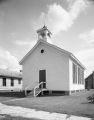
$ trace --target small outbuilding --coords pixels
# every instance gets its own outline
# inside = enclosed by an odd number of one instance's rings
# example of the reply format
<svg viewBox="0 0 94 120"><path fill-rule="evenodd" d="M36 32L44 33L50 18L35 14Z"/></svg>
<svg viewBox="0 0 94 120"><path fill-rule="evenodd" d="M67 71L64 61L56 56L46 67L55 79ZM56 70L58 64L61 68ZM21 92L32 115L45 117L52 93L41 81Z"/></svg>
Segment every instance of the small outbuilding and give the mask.
<svg viewBox="0 0 94 120"><path fill-rule="evenodd" d="M33 92L34 96L36 96L40 93L44 93L47 91L50 93L56 92L61 92L66 94L70 94L77 91L83 90L85 89L84 74L85 67L82 64L73 54L63 49L52 44L48 43L48 39L51 39L51 33L45 25L44 27L38 30L37 31L38 36L38 40L36 44L23 58L20 62L20 63L23 67L23 90L25 90L26 94L28 90L29 91Z"/></svg>
<svg viewBox="0 0 94 120"><path fill-rule="evenodd" d="M94 70L85 80L85 89L89 89L87 90L91 89L94 89Z"/></svg>

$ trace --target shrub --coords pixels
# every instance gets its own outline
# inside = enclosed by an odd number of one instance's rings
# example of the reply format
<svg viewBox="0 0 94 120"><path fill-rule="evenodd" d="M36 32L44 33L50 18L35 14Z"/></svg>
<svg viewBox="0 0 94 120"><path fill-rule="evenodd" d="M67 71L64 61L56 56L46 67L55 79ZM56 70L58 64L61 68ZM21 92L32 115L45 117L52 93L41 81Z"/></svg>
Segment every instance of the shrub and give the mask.
<svg viewBox="0 0 94 120"><path fill-rule="evenodd" d="M91 95L87 97L88 101L91 101L89 102L94 103L94 94L92 95Z"/></svg>

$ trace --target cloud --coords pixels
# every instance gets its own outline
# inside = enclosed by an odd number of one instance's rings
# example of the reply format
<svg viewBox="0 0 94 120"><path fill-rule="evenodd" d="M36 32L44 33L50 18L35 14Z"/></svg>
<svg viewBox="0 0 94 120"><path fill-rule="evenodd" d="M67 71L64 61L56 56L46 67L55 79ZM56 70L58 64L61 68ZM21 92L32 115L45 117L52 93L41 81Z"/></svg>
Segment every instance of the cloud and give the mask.
<svg viewBox="0 0 94 120"><path fill-rule="evenodd" d="M30 41L26 41L16 40L15 43L17 45L23 46L26 45L30 45L31 42Z"/></svg>
<svg viewBox="0 0 94 120"><path fill-rule="evenodd" d="M90 30L92 31L85 32L80 34L79 37L81 39L85 41L87 42L85 43L94 43L94 29Z"/></svg>
<svg viewBox="0 0 94 120"><path fill-rule="evenodd" d="M7 69L5 68L12 70L20 70L21 68L21 67L18 62L18 59L14 56L8 51L4 49L1 47L0 48L0 68Z"/></svg>
<svg viewBox="0 0 94 120"><path fill-rule="evenodd" d="M85 10L86 6L86 2L83 0L76 0L76 2L74 2L70 5L70 9L69 13L71 17L72 20L74 20L78 17L81 12Z"/></svg>
<svg viewBox="0 0 94 120"><path fill-rule="evenodd" d="M89 49L85 49L80 51L76 54L77 57L85 66L86 67L85 76L88 76L93 70L94 72L94 48L87 48Z"/></svg>
<svg viewBox="0 0 94 120"><path fill-rule="evenodd" d="M32 41L28 40L30 41L26 40L22 41L23 40L15 40L14 43L15 44L19 46L29 46L27 47L31 49L34 45L35 45L37 41Z"/></svg>
<svg viewBox="0 0 94 120"><path fill-rule="evenodd" d="M60 5L56 3L53 4L48 6L48 10L47 13L44 13L42 12L39 19L40 23L41 21L43 22L45 18L47 20L45 20L48 27L52 32L53 34L57 34L62 31L66 31L72 26L74 22L80 14L81 12L85 10L86 6L86 2L83 0L76 0L76 1L74 0L70 5L70 1L69 4L69 9L67 10L65 9ZM38 23L39 25L39 22Z"/></svg>
<svg viewBox="0 0 94 120"><path fill-rule="evenodd" d="M47 23L50 28L49 24L50 26L51 24L52 31L55 35L56 34L62 30L66 31L70 26L71 26L72 22L70 18L69 13L59 5L55 4L54 4L50 6L49 5L49 10L47 16Z"/></svg>

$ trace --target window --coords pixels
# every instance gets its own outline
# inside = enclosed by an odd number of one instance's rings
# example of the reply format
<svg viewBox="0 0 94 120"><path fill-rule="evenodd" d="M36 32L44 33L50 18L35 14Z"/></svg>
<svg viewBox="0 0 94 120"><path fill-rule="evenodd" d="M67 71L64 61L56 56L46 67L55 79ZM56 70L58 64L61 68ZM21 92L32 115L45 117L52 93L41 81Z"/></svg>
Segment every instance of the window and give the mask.
<svg viewBox="0 0 94 120"><path fill-rule="evenodd" d="M21 84L21 79L19 79L18 82L18 84Z"/></svg>
<svg viewBox="0 0 94 120"><path fill-rule="evenodd" d="M15 79L11 78L11 86L14 86L14 80Z"/></svg>
<svg viewBox="0 0 94 120"><path fill-rule="evenodd" d="M77 83L77 65L73 63L73 82L74 84Z"/></svg>
<svg viewBox="0 0 94 120"><path fill-rule="evenodd" d="M3 86L6 86L6 78L3 78Z"/></svg>
<svg viewBox="0 0 94 120"><path fill-rule="evenodd" d="M82 70L79 66L78 69L78 84L84 84L84 73L83 68Z"/></svg>
<svg viewBox="0 0 94 120"><path fill-rule="evenodd" d="M85 71L81 70L81 84L84 84L84 72Z"/></svg>
<svg viewBox="0 0 94 120"><path fill-rule="evenodd" d="M83 79L82 84L86 84L84 82L84 71L82 71L83 75L82 73L82 77Z"/></svg>
<svg viewBox="0 0 94 120"><path fill-rule="evenodd" d="M81 82L81 74L80 76L81 72L80 74L80 68L78 66L78 84L82 83Z"/></svg>

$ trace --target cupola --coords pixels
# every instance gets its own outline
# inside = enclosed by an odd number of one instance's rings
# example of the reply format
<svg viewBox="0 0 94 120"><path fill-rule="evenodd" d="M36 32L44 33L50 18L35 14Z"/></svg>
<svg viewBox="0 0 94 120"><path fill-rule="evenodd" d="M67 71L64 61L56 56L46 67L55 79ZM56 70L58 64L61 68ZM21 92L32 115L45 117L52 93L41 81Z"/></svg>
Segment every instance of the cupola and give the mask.
<svg viewBox="0 0 94 120"><path fill-rule="evenodd" d="M47 39L51 38L52 33L48 30L48 29L44 24L43 28L42 28L38 30L37 29L38 36L38 40L43 40L47 42Z"/></svg>

